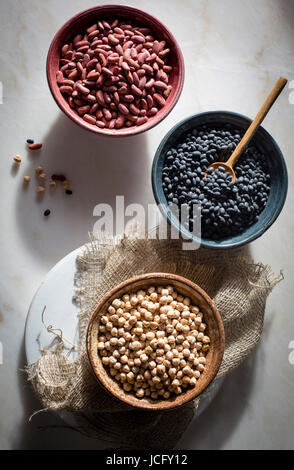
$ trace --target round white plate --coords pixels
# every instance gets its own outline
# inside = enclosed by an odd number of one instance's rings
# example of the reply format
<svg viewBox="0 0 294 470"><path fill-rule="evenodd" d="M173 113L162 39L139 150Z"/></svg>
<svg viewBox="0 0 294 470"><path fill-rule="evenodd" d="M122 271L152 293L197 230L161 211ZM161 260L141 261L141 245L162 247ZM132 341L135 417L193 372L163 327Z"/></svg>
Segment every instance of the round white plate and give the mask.
<svg viewBox="0 0 294 470"><path fill-rule="evenodd" d="M48 331L42 322L42 312L46 306L43 318L45 325L62 331L63 338L74 344L78 344L78 315L79 309L73 300L74 290L74 280L76 269L76 259L78 254L82 252L82 246L69 254L56 264L53 269L49 272L34 296L27 317L25 332L25 351L28 364L36 362L40 356L40 350L43 348L48 348L56 338L54 334ZM222 385L223 379L212 383L210 387L203 393L196 416L199 416L208 406L214 398ZM65 342L70 352L70 357L74 360L76 352L71 350L71 346ZM69 422L68 414L61 413L62 418Z"/></svg>

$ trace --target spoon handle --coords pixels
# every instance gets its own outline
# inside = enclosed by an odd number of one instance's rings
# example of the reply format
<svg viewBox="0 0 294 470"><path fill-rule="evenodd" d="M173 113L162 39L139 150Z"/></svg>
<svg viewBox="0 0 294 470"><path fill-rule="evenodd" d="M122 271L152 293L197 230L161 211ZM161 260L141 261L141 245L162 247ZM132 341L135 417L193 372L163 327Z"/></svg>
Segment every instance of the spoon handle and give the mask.
<svg viewBox="0 0 294 470"><path fill-rule="evenodd" d="M277 81L275 85L270 93L253 121L240 142L226 163L233 168L238 159L245 149L255 134L260 125L263 121L272 106L284 88L287 83L287 79L280 77Z"/></svg>

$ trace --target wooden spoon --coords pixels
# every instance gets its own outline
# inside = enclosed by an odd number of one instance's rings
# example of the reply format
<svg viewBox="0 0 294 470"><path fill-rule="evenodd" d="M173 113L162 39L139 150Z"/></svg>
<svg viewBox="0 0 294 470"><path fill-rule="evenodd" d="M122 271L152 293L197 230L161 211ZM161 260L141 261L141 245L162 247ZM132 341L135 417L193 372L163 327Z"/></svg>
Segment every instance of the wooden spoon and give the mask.
<svg viewBox="0 0 294 470"><path fill-rule="evenodd" d="M226 162L216 162L211 164L207 169L205 174L205 178L207 177L208 173L211 168L212 168L214 172L217 168L221 167L225 169L228 174L232 177L232 182L235 182L236 176L233 168L241 155L242 154L253 137L269 111L272 106L284 88L287 82L287 79L280 77L272 90L263 104L260 110L253 121L240 142L230 157Z"/></svg>

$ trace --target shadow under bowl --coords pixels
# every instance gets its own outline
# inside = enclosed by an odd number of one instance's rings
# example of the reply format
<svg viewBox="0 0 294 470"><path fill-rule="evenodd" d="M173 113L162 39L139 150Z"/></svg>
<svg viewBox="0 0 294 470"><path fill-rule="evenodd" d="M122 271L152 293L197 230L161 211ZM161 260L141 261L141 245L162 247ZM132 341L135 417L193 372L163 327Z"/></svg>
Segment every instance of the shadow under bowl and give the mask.
<svg viewBox="0 0 294 470"><path fill-rule="evenodd" d="M111 395L125 403L134 407L144 410L168 410L182 405L194 399L202 393L209 385L216 375L220 367L224 351L225 337L223 324L220 314L211 298L197 285L184 277L176 275L163 273L150 273L131 278L117 286L105 295L96 308L90 320L87 335L87 350L89 359L93 372L100 383ZM204 320L207 325L206 334L210 337L211 345L206 357L206 366L204 371L199 378L195 387L186 390L179 395L166 399L153 400L148 398L139 399L134 394L125 392L119 383L114 380L103 365L97 349L98 339L99 318L105 313L114 299L141 289L146 289L151 286L165 286L172 285L177 291L185 296L190 297L192 304L197 305L203 313Z"/></svg>
<svg viewBox="0 0 294 470"><path fill-rule="evenodd" d="M168 223L181 233L182 237L206 248L213 249L225 249L238 248L251 242L263 235L275 221L282 210L286 199L288 187L288 175L285 161L281 151L274 139L263 127L259 128L252 141L259 151L265 154L271 179L271 187L269 196L265 207L259 217L258 221L239 234L230 236L220 240L214 240L206 238L201 238L192 234L181 224L176 216L169 210L167 201L162 186L162 173L166 154L169 149L176 146L184 139L185 135L194 129L203 125L221 125L230 124L242 130L246 131L252 122L250 118L237 113L224 111L213 111L193 115L185 119L173 127L166 135L161 142L157 150L153 161L152 172L152 184L154 197Z"/></svg>
<svg viewBox="0 0 294 470"><path fill-rule="evenodd" d="M146 131L152 128L163 120L171 111L176 104L182 91L185 73L183 56L179 46L174 36L166 27L166 26L153 16L136 8L123 5L104 5L91 8L76 15L65 23L56 34L51 44L47 58L47 80L53 97L60 108L69 118L82 127L94 133L107 136L117 137L135 135ZM67 101L61 93L56 79L56 75L59 69L59 63L61 56L61 50L64 44L71 43L75 35L82 33L89 27L99 20L116 19L114 18L130 20L141 26L150 28L158 40L165 40L170 51L168 64L174 68L169 76L169 83L172 87L172 91L167 99L165 104L154 117L150 117L146 123L140 126L133 126L129 128L115 129L100 128L85 121L72 109Z"/></svg>

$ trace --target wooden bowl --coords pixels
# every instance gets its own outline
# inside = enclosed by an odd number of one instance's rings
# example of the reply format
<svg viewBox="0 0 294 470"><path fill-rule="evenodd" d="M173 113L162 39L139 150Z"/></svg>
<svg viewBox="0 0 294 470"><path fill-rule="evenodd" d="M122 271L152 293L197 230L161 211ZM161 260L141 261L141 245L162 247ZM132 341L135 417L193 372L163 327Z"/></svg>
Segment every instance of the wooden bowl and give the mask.
<svg viewBox="0 0 294 470"><path fill-rule="evenodd" d="M197 285L189 280L177 275L162 273L151 273L134 277L118 285L105 295L96 308L90 320L87 335L87 348L89 360L95 376L103 387L116 398L127 404L139 409L150 410L165 410L174 408L182 405L196 398L207 388L218 372L223 356L225 340L224 329L221 317L212 299ZM120 297L127 293L135 292L140 289L146 289L152 285L159 286L172 285L178 292L191 298L192 303L198 306L204 315L204 320L207 325L207 334L211 340L211 347L206 357L207 363L204 371L199 378L195 387L188 389L181 394L167 399L152 400L147 398L141 399L137 398L132 392L125 392L118 382L113 379L103 365L97 350L99 319L115 298Z"/></svg>
<svg viewBox="0 0 294 470"><path fill-rule="evenodd" d="M97 134L114 137L135 135L141 133L150 129L163 120L170 112L178 101L183 87L184 79L184 61L182 53L176 40L170 31L157 19L151 15L136 8L123 5L103 5L91 8L76 15L65 23L56 34L52 42L48 53L47 62L47 77L50 90L56 102L62 111L77 124L90 131ZM62 46L71 41L76 34L80 33L100 19L116 18L128 19L151 28L160 40L165 40L171 51L170 55L169 64L174 67L170 75L170 83L173 87L164 107L153 117L150 117L146 123L140 126L128 128L116 129L103 129L88 123L81 118L69 105L67 101L61 93L56 78L56 74L59 69L59 63Z"/></svg>

